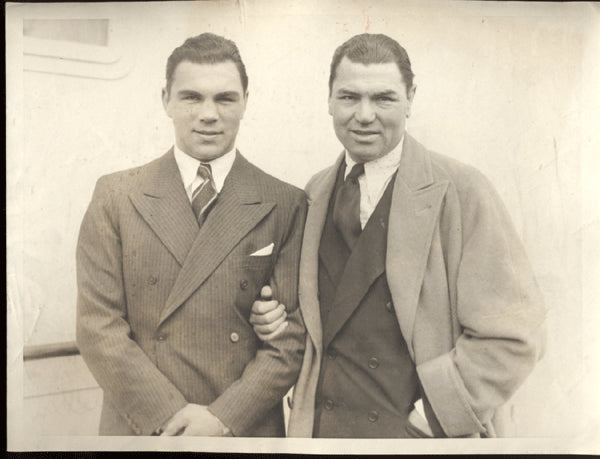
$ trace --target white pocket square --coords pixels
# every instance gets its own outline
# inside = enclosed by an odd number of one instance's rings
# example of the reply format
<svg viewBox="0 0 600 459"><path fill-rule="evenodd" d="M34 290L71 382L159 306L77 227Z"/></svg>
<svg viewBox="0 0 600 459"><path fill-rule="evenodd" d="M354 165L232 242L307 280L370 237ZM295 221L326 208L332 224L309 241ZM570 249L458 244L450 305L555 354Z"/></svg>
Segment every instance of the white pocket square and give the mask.
<svg viewBox="0 0 600 459"><path fill-rule="evenodd" d="M249 255L252 256L267 256L272 254L274 246L274 245L273 241L272 243L258 250L251 254Z"/></svg>

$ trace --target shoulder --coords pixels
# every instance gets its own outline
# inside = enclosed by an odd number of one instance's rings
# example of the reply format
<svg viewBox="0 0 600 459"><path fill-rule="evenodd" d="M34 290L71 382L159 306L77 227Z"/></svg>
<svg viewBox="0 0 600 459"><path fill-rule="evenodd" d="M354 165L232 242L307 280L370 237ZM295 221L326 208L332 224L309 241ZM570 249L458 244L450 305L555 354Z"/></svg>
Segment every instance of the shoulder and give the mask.
<svg viewBox="0 0 600 459"><path fill-rule="evenodd" d="M449 183L449 188L454 191L463 199L478 197L484 197L490 194L496 193L492 184L486 176L476 168L451 157L432 151L428 151L431 162L431 168L434 180L447 180Z"/></svg>
<svg viewBox="0 0 600 459"><path fill-rule="evenodd" d="M132 191L137 189L148 179L156 174L160 169L166 158L168 153L143 165L127 169L113 172L102 176L97 180L96 191L99 192L109 193L113 195L127 194Z"/></svg>
<svg viewBox="0 0 600 459"><path fill-rule="evenodd" d="M504 202L494 186L488 178L476 168L453 158L428 150L434 182L448 182L445 198L444 213L446 217L452 215L459 216L466 226L476 226L484 221L488 222L486 229L493 230L492 226L504 227L505 224L509 224L509 220Z"/></svg>
<svg viewBox="0 0 600 459"><path fill-rule="evenodd" d="M306 195L303 190L295 186L273 176L264 171L257 166L246 160L248 169L254 176L255 184L261 195L266 198L273 200L272 199L281 204L290 204L296 202L301 202L306 200Z"/></svg>
<svg viewBox="0 0 600 459"><path fill-rule="evenodd" d="M323 169L312 176L307 183L305 187L305 191L309 197L314 194L316 190L319 190L324 181L329 177L333 170L339 167L339 161L336 161L334 164Z"/></svg>
<svg viewBox="0 0 600 459"><path fill-rule="evenodd" d="M407 154L406 160L409 165L405 170L414 171L424 177L429 177L422 183L437 184L445 184L447 187L444 200L446 213L476 214L482 211L494 213L503 207L502 200L489 179L476 168L446 155L430 150L411 137L408 137L407 149L402 152ZM407 177L410 181L411 174Z"/></svg>
<svg viewBox="0 0 600 459"><path fill-rule="evenodd" d="M130 169L113 172L100 177L97 182L97 188L115 194L121 192L125 192L131 189L134 189L137 182L139 181L140 177L143 173L143 165Z"/></svg>

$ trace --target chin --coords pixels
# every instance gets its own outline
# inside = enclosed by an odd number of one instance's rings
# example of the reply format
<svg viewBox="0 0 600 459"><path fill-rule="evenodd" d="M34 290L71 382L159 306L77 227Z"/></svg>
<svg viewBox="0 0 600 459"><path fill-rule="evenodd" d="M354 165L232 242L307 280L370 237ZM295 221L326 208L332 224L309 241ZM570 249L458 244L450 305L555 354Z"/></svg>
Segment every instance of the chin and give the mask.
<svg viewBox="0 0 600 459"><path fill-rule="evenodd" d="M361 151L356 151L352 152L349 150L350 155L355 161L360 162L368 162L377 159L383 155L379 153L381 152Z"/></svg>
<svg viewBox="0 0 600 459"><path fill-rule="evenodd" d="M199 160L204 162L208 162L213 160L222 156L227 152L225 151L217 150L219 151L209 151L195 152L194 157L195 158Z"/></svg>

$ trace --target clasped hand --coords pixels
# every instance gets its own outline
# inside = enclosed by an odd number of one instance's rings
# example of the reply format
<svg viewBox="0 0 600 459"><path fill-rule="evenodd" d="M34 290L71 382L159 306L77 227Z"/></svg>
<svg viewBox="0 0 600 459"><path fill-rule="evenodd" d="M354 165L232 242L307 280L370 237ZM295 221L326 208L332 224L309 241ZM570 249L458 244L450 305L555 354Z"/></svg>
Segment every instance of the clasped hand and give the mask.
<svg viewBox="0 0 600 459"><path fill-rule="evenodd" d="M253 326L254 331L261 341L268 341L278 336L289 325L286 320L287 316L284 305L280 304L277 300L272 300L272 291L270 286L264 286L261 290L261 299L254 302L251 311L249 321Z"/></svg>
<svg viewBox="0 0 600 459"><path fill-rule="evenodd" d="M161 436L173 436L177 435L188 436L231 436L229 429L215 416L205 406L194 404L187 404L167 421L163 426Z"/></svg>

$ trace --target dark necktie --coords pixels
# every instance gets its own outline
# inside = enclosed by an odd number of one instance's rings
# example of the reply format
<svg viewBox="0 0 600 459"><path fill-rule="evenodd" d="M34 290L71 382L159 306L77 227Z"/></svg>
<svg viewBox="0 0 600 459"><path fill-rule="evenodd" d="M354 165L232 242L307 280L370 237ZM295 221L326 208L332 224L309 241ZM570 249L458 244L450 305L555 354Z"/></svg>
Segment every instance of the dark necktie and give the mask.
<svg viewBox="0 0 600 459"><path fill-rule="evenodd" d="M333 222L349 249L352 249L361 233L360 212L360 187L358 181L358 177L364 173L364 163L354 165L352 169L339 189L335 199L333 214Z"/></svg>
<svg viewBox="0 0 600 459"><path fill-rule="evenodd" d="M197 217L199 226L201 227L212 204L215 200L217 196L216 186L215 186L211 171L211 166L208 164L203 164L201 163L198 168L198 176L202 178L203 182L192 192L192 207Z"/></svg>

